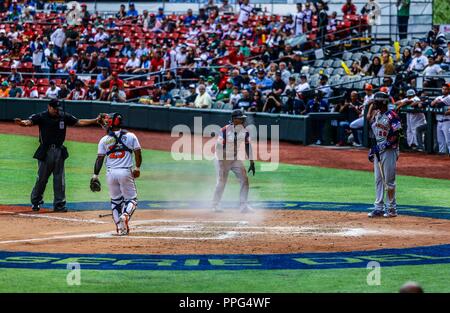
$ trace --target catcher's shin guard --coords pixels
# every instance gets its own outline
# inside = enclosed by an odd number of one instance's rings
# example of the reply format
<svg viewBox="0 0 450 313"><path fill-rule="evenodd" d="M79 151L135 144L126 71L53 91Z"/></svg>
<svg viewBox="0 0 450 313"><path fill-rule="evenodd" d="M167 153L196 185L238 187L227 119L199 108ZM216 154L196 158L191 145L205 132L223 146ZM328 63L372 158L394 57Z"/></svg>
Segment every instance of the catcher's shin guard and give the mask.
<svg viewBox="0 0 450 313"><path fill-rule="evenodd" d="M111 199L111 203L112 213L113 219L116 225L117 226L120 222L120 216L122 215L122 211L124 200L124 198L123 197L119 197L121 198Z"/></svg>
<svg viewBox="0 0 450 313"><path fill-rule="evenodd" d="M129 200L125 202L124 209L122 213L127 213L129 217L130 220L133 214L136 209L137 205L137 199L135 198L136 199Z"/></svg>

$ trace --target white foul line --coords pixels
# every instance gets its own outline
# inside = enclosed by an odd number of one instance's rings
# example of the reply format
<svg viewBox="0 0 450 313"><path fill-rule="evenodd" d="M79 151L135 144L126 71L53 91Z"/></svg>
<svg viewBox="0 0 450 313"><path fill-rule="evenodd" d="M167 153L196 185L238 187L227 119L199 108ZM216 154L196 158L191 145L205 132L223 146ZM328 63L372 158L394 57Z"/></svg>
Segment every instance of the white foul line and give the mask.
<svg viewBox="0 0 450 313"><path fill-rule="evenodd" d="M39 214L35 214L19 213L18 216L34 218L41 218L57 220L75 222L87 223L100 224L109 224L109 222L94 220L96 219L84 219L72 218L68 218Z"/></svg>

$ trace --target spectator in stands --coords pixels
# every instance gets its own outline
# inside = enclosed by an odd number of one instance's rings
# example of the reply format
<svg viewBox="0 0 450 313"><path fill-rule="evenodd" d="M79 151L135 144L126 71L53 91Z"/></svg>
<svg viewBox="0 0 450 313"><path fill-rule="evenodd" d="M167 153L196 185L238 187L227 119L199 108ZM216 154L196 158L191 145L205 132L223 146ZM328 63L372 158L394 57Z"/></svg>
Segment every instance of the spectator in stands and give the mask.
<svg viewBox="0 0 450 313"><path fill-rule="evenodd" d="M159 51L155 51L153 56L151 60L151 72L155 72L162 71L164 68L164 60L162 57L160 52Z"/></svg>
<svg viewBox="0 0 450 313"><path fill-rule="evenodd" d="M206 91L206 89L205 85L201 84L198 88L199 92L194 102L194 107L197 108L211 108L212 104L212 100L210 96Z"/></svg>
<svg viewBox="0 0 450 313"><path fill-rule="evenodd" d="M196 88L195 84L190 84L189 87L189 91L190 95L185 98L185 106L192 107L194 106L195 99L196 99L198 94L196 92Z"/></svg>
<svg viewBox="0 0 450 313"><path fill-rule="evenodd" d="M79 57L77 53L73 54L71 58L67 61L62 70L63 74L64 72L66 73L72 71L76 72L78 70L79 64Z"/></svg>
<svg viewBox="0 0 450 313"><path fill-rule="evenodd" d="M327 102L328 102L328 100L331 96L333 92L333 91L329 85L328 82L328 76L324 74L323 73L320 77L320 79L318 89L321 91L322 95L321 99Z"/></svg>
<svg viewBox="0 0 450 313"><path fill-rule="evenodd" d="M346 0L346 2L342 7L342 13L345 15L355 15L357 10L356 6L352 3L352 0Z"/></svg>
<svg viewBox="0 0 450 313"><path fill-rule="evenodd" d="M91 16L88 10L87 9L87 5L84 3L82 3L81 6L81 20L83 27L87 28L89 24Z"/></svg>
<svg viewBox="0 0 450 313"><path fill-rule="evenodd" d="M329 107L328 102L322 99L323 95L321 91L319 90L315 90L314 93L314 98L308 101L306 108L306 113L310 113L327 112L329 111ZM313 130L314 136L317 140L315 142L316 145L321 145L323 141L323 131L324 123L321 121L317 121L319 122L314 123Z"/></svg>
<svg viewBox="0 0 450 313"><path fill-rule="evenodd" d="M81 82L83 84L77 76L75 70L71 70L70 69L68 78L65 80L65 84L70 91L74 89L75 89L77 82Z"/></svg>
<svg viewBox="0 0 450 313"><path fill-rule="evenodd" d="M409 17L410 13L409 14L411 0L397 0L397 5L398 9L397 14L398 17L397 20L399 35L399 39L405 39L407 38Z"/></svg>
<svg viewBox="0 0 450 313"><path fill-rule="evenodd" d="M415 72L422 72L428 64L428 60L424 55L423 57L421 48L415 48L414 51L414 57L411 62L410 66L408 67L408 71L410 72L414 71Z"/></svg>
<svg viewBox="0 0 450 313"><path fill-rule="evenodd" d="M137 57L135 51L131 52L131 55L124 68L125 72L129 73L133 73L134 71L139 69L141 64L140 59Z"/></svg>
<svg viewBox="0 0 450 313"><path fill-rule="evenodd" d="M86 91L86 95L85 99L93 101L98 100L100 99L101 91L96 85L96 81L94 80L90 80L88 85L88 89Z"/></svg>
<svg viewBox="0 0 450 313"><path fill-rule="evenodd" d="M64 83L63 82L60 86L60 90L58 92L58 99L66 99L69 94L70 94L70 90L68 89L66 84Z"/></svg>
<svg viewBox="0 0 450 313"><path fill-rule="evenodd" d="M368 68L367 72L365 74L369 76L379 76L380 70L382 66L381 61L381 60L378 56L374 56L376 57L373 57L372 62Z"/></svg>
<svg viewBox="0 0 450 313"><path fill-rule="evenodd" d="M156 19L160 21L162 21L166 19L166 15L164 13L164 8L160 7L159 9L158 7L158 13L156 15Z"/></svg>
<svg viewBox="0 0 450 313"><path fill-rule="evenodd" d="M199 14L197 16L197 22L202 21L200 22L205 23L209 18L209 17L206 13L205 8L201 7L200 9L199 7Z"/></svg>
<svg viewBox="0 0 450 313"><path fill-rule="evenodd" d="M213 77L211 76L210 75L207 79L206 86L206 92L212 97L210 98L215 98L216 95L218 91L218 88L215 82Z"/></svg>
<svg viewBox="0 0 450 313"><path fill-rule="evenodd" d="M192 24L192 22L196 23L196 18L193 14L193 12L191 8L190 7L187 11L187 13L183 20L183 24L188 27Z"/></svg>
<svg viewBox="0 0 450 313"><path fill-rule="evenodd" d="M174 88L176 88L177 85L174 73L170 71L166 71L165 76L163 81L164 83L164 87L165 85L167 89L170 93Z"/></svg>
<svg viewBox="0 0 450 313"><path fill-rule="evenodd" d="M368 31L368 36L371 37L372 33L372 25L376 24L378 25L380 21L379 17L381 13L381 10L378 4L375 0L368 0L368 1L361 10L361 14L366 15L367 15L368 21L368 27L367 25Z"/></svg>
<svg viewBox="0 0 450 313"><path fill-rule="evenodd" d="M97 32L94 38L94 40L96 43L100 41L106 41L104 40L109 39L109 34L104 31L104 27L103 25L99 25L97 28Z"/></svg>
<svg viewBox="0 0 450 313"><path fill-rule="evenodd" d="M120 32L120 28L119 27L115 27L114 30L114 32L111 37L110 40L111 45L115 45L124 43L124 39Z"/></svg>
<svg viewBox="0 0 450 313"><path fill-rule="evenodd" d="M140 67L134 70L133 73L134 74L142 74L149 73L151 70L151 63L147 54L143 54L145 55L141 55L140 60Z"/></svg>
<svg viewBox="0 0 450 313"><path fill-rule="evenodd" d="M127 58L131 57L131 54L134 50L130 43L130 39L129 38L125 38L124 41L124 45L120 51L119 55L121 56L119 57L127 57Z"/></svg>
<svg viewBox="0 0 450 313"><path fill-rule="evenodd" d="M109 77L109 72L108 68L102 67L104 68L100 68L101 72L97 75L96 80L95 87L99 87L99 85Z"/></svg>
<svg viewBox="0 0 450 313"><path fill-rule="evenodd" d="M237 106L238 101L240 100L242 96L239 92L240 89L236 86L233 86L232 89L232 93L231 96L230 94L229 105L231 109ZM253 82L255 82L254 79Z"/></svg>
<svg viewBox="0 0 450 313"><path fill-rule="evenodd" d="M146 45L146 43L144 39L142 39L140 40L139 49L138 47L135 51L137 58L139 58L140 59L142 55L148 55L150 54L150 50Z"/></svg>
<svg viewBox="0 0 450 313"><path fill-rule="evenodd" d="M392 58L387 50L383 50L381 57L382 65L382 66L378 74L379 76L390 75L394 75L395 73L395 69Z"/></svg>
<svg viewBox="0 0 450 313"><path fill-rule="evenodd" d="M126 6L123 4L121 4L118 13L116 13L116 18L120 20L125 19L127 17Z"/></svg>
<svg viewBox="0 0 450 313"><path fill-rule="evenodd" d="M47 90L45 94L45 98L50 99L57 99L59 94L60 88L56 86L56 84L54 80L50 80L49 85L50 83L50 87ZM64 96L63 98L65 98Z"/></svg>
<svg viewBox="0 0 450 313"><path fill-rule="evenodd" d="M441 75L444 71L439 64L437 64L434 57L429 55L428 59L428 63L423 72L424 77L424 87L433 88L437 87L438 78L435 76Z"/></svg>
<svg viewBox="0 0 450 313"><path fill-rule="evenodd" d="M102 69L104 68L108 70L108 72L111 68L110 62L109 61L106 57L106 55L102 50L99 54L98 60L97 60L96 64L96 68L95 73L98 73Z"/></svg>
<svg viewBox="0 0 450 313"><path fill-rule="evenodd" d="M168 91L166 86L162 86L160 89L159 104L159 105L169 107L173 105L173 99L171 93L169 92Z"/></svg>
<svg viewBox="0 0 450 313"><path fill-rule="evenodd" d="M362 104L359 100L359 96L357 91L352 91L350 95L350 99L345 99L343 104L339 104L335 107L335 111L340 113L345 116L343 120L339 121L338 126L338 141L337 146L343 146L347 143L346 136L347 133L350 128L350 124L358 118Z"/></svg>
<svg viewBox="0 0 450 313"><path fill-rule="evenodd" d="M281 95L284 91L286 89L286 85L283 81L281 76L281 72L277 71L275 76L275 80L273 81L271 93L268 96L266 102L263 108L263 112L276 113L282 112L281 111L283 104L281 99Z"/></svg>
<svg viewBox="0 0 450 313"><path fill-rule="evenodd" d="M208 0L206 4L204 6L206 13L206 14L211 15L211 14L213 11L217 11L219 10L218 6L214 3L214 0Z"/></svg>
<svg viewBox="0 0 450 313"><path fill-rule="evenodd" d="M30 48L32 52L32 63L34 68L34 72L41 73L41 65L43 61L44 57L44 46L42 40L42 36L38 36L35 41L30 44Z"/></svg>
<svg viewBox="0 0 450 313"><path fill-rule="evenodd" d="M11 49L12 45L11 41L10 40L6 35L6 33L5 29L0 29L0 44L2 51L2 52L6 52Z"/></svg>
<svg viewBox="0 0 450 313"><path fill-rule="evenodd" d="M303 93L309 90L310 90L310 86L308 82L307 77L305 74L301 74L300 77L300 83L296 86L296 90L297 94L300 98L304 98L304 97Z"/></svg>
<svg viewBox="0 0 450 313"><path fill-rule="evenodd" d="M78 46L78 41L80 37L80 33L76 30L74 26L73 26L68 25L66 33L65 46L65 55L68 56L75 54L77 50Z"/></svg>
<svg viewBox="0 0 450 313"><path fill-rule="evenodd" d="M126 94L124 90L123 89L123 83L121 86L117 83L118 82L113 80L111 83L112 84L111 91L108 97L107 101L116 102L126 102Z"/></svg>
<svg viewBox="0 0 450 313"><path fill-rule="evenodd" d="M21 88L17 86L17 82L15 80L11 80L13 81L10 81L9 95L9 97L14 98L19 98L23 96L23 91Z"/></svg>
<svg viewBox="0 0 450 313"><path fill-rule="evenodd" d="M241 26L243 26L245 22L247 22L249 19L254 10L253 6L250 3L249 5L249 0L241 0L243 1L239 1L239 5L240 9L238 18L237 23Z"/></svg>
<svg viewBox="0 0 450 313"><path fill-rule="evenodd" d="M5 98L9 97L9 92L10 90L9 85L7 81L3 81L1 85L0 92L0 98Z"/></svg>
<svg viewBox="0 0 450 313"><path fill-rule="evenodd" d="M130 2L129 4L129 8L126 14L127 17L131 17L134 18L138 17L139 14L135 7L134 3Z"/></svg>
<svg viewBox="0 0 450 313"><path fill-rule="evenodd" d="M253 103L253 100L248 90L246 89L242 89L241 92L241 97L233 107L233 109L240 109L245 111L249 111L250 110ZM255 108L251 109L254 110L254 109Z"/></svg>
<svg viewBox="0 0 450 313"><path fill-rule="evenodd" d="M63 24L62 27L60 26L51 34L50 39L53 42L55 46L55 53L59 56L57 57L62 57L63 55L63 50L66 37L67 28L67 24Z"/></svg>
<svg viewBox="0 0 450 313"><path fill-rule="evenodd" d="M311 4L308 0L305 4L305 8L303 11L305 25L308 32L312 30L312 20L313 12L311 8Z"/></svg>
<svg viewBox="0 0 450 313"><path fill-rule="evenodd" d="M35 84L34 80L30 79L31 80L28 80L25 87L24 88L23 97L26 98L39 98L39 95L37 86L35 86Z"/></svg>
<svg viewBox="0 0 450 313"><path fill-rule="evenodd" d="M282 80L287 84L289 83L289 78L291 77L291 73L287 68L287 66L285 62L280 62L279 65L279 69L281 73Z"/></svg>
<svg viewBox="0 0 450 313"><path fill-rule="evenodd" d="M326 10L326 8L322 2L319 2L317 5L318 10L317 11L317 17L318 25L317 23L318 29L318 42L320 46L323 46L325 42L326 32L327 34L328 18L328 14Z"/></svg>
<svg viewBox="0 0 450 313"><path fill-rule="evenodd" d="M22 74L17 71L17 67L18 66L14 65L12 66L11 67L11 72L8 77L7 80L11 82L11 81L15 81L15 82L20 84L23 80Z"/></svg>
<svg viewBox="0 0 450 313"><path fill-rule="evenodd" d="M445 51L440 47L440 44L438 40L434 40L432 43L432 52L431 57L432 55L435 60L435 61L437 64L441 64L444 60L445 55Z"/></svg>
<svg viewBox="0 0 450 313"><path fill-rule="evenodd" d="M67 98L69 100L84 100L86 95L86 91L85 91L83 82L82 82L78 80L75 84L75 88L70 92Z"/></svg>
<svg viewBox="0 0 450 313"><path fill-rule="evenodd" d="M222 13L233 13L234 10L232 5L230 5L228 0L222 0L222 6L219 8L219 12Z"/></svg>
<svg viewBox="0 0 450 313"><path fill-rule="evenodd" d="M226 88L219 92L219 93L216 97L216 107L219 109L231 109L233 108L228 106L230 99L230 97L233 91L233 84L232 80L228 80L226 83Z"/></svg>
<svg viewBox="0 0 450 313"><path fill-rule="evenodd" d="M265 75L265 71L263 69L259 69L257 73L257 78L256 76L255 80L258 90L263 91L265 91L271 89L273 84L272 80L266 77Z"/></svg>
<svg viewBox="0 0 450 313"><path fill-rule="evenodd" d="M412 56L411 51L409 48L405 48L402 54L401 60L401 64L398 67L398 71L406 71L408 68L412 60Z"/></svg>
<svg viewBox="0 0 450 313"><path fill-rule="evenodd" d="M359 62L360 61L355 60L354 62L353 60L352 66L351 64L350 70L353 75L356 75L361 74L362 70L361 66Z"/></svg>
<svg viewBox="0 0 450 313"><path fill-rule="evenodd" d="M287 84L283 93L283 95L287 97L287 100L283 109L283 112L285 112L289 114L298 114L298 112L294 112L294 107L295 101L297 100L296 83L296 78L291 76L288 80L288 84Z"/></svg>

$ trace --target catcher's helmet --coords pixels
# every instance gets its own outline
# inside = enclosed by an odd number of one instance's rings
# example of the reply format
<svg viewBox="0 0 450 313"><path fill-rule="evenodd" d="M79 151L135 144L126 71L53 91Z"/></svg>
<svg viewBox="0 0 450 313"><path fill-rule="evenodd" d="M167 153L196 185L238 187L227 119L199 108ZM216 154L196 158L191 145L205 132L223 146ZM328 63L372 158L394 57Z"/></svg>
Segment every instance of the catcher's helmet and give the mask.
<svg viewBox="0 0 450 313"><path fill-rule="evenodd" d="M105 125L107 128L108 129L121 126L123 117L122 116L120 113L111 113L105 116Z"/></svg>
<svg viewBox="0 0 450 313"><path fill-rule="evenodd" d="M247 117L241 109L236 109L232 111L232 113L231 118L234 119L245 119Z"/></svg>

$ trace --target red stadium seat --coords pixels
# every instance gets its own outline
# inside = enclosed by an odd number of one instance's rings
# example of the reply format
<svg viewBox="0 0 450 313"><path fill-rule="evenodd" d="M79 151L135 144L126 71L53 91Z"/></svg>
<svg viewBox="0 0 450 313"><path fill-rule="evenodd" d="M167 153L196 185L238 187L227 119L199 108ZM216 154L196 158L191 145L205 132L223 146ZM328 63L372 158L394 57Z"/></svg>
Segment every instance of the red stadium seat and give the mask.
<svg viewBox="0 0 450 313"><path fill-rule="evenodd" d="M42 79L38 79L37 84L41 86L49 86L49 80L46 78L40 78Z"/></svg>

